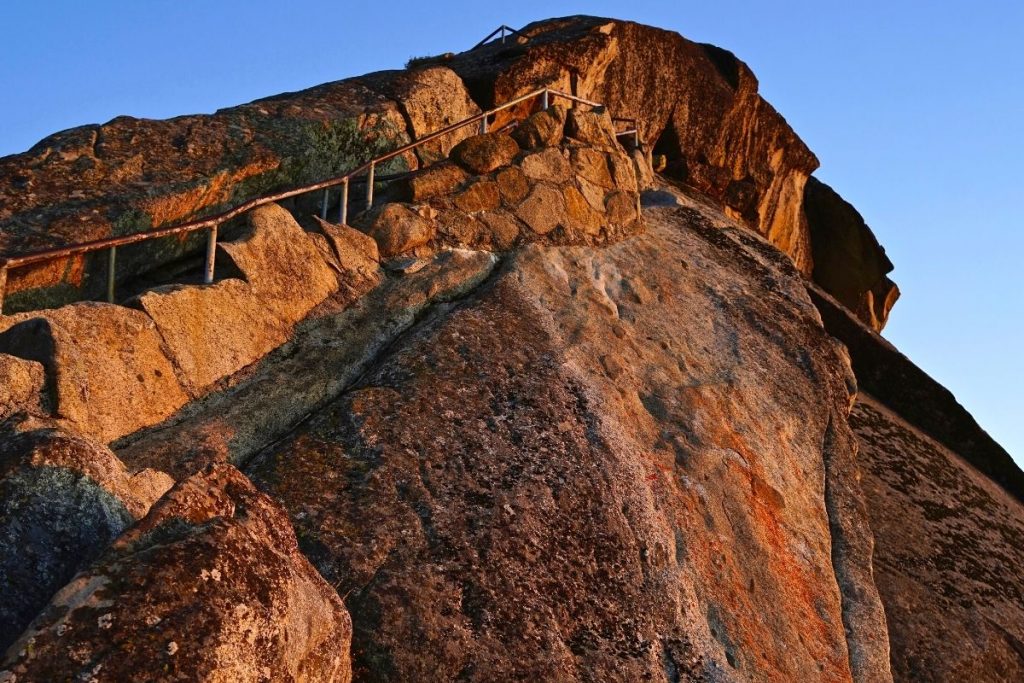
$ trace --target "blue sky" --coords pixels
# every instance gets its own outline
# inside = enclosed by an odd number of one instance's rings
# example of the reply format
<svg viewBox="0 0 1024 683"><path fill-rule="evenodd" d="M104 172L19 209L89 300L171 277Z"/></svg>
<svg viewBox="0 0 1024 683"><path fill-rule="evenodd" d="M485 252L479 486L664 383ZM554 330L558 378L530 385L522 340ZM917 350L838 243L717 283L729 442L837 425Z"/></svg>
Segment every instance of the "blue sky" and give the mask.
<svg viewBox="0 0 1024 683"><path fill-rule="evenodd" d="M732 50L758 74L763 95L779 109L822 161L818 175L860 209L897 266L893 276L904 292L884 336L947 387L1020 462L1024 462L1024 355L1019 351L1024 333L1024 225L1019 206L1024 198L1024 3L999 0L992 2L678 2L424 2L348 3L308 0L75 2L6 0L0 6L0 93L0 155L23 151L50 132L123 114L159 118L214 109L373 70L401 67L408 57L465 49L503 22L515 27L548 16L584 13L642 21Z"/></svg>

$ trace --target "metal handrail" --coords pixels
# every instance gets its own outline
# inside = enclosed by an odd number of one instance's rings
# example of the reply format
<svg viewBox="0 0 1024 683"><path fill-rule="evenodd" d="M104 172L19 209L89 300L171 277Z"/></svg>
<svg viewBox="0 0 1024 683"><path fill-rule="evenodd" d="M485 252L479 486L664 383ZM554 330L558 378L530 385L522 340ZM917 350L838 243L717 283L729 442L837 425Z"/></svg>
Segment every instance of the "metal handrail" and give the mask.
<svg viewBox="0 0 1024 683"><path fill-rule="evenodd" d="M448 126L373 159L344 174L299 187L255 198L217 214L193 221L124 236L106 238L6 257L0 260L0 315L6 288L7 272L12 269L110 248L108 267L107 297L110 302L114 300L116 248L145 241L190 233L206 229L210 230L205 257L204 283L209 284L213 281L218 226L258 207L324 189L325 196L321 216L326 218L328 192L334 187L342 186L342 196L339 209L339 223L347 224L348 184L356 176L366 173L367 209L373 206L373 191L376 166L467 126L480 122L482 132L487 132L488 118L523 102L540 97L543 110L548 108L551 97L559 97L573 102L595 107L605 105L550 88L539 88L496 107ZM636 128L616 134L620 136L631 134L639 145ZM634 119L615 119L635 123Z"/></svg>
<svg viewBox="0 0 1024 683"><path fill-rule="evenodd" d="M525 40L529 40L530 37L524 34L520 31L503 24L489 34L482 40L474 46L471 50L474 50L486 44L499 33L501 34L501 43L504 45L507 33L511 35L523 37Z"/></svg>

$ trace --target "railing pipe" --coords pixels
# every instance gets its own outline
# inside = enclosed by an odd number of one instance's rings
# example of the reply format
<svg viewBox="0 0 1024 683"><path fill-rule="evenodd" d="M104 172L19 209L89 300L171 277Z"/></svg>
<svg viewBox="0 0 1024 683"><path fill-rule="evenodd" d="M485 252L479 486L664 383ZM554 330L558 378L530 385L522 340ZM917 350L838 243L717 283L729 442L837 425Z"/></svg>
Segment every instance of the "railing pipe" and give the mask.
<svg viewBox="0 0 1024 683"><path fill-rule="evenodd" d="M65 247L60 247L8 257L5 270L105 249L111 249L111 263L117 258L114 251L118 247L145 241L189 233L203 229L214 229L219 225L246 213L260 206L319 190L325 190L340 184L343 194L340 211L343 223L347 223L347 191L349 182L352 178L365 172L367 176L367 209L373 206L373 189L376 165L406 153L461 128L480 121L482 128L487 125L487 118L497 113L539 96L544 107L550 106L551 98L557 97L594 107L602 107L602 104L550 88L541 88L516 98L492 109L446 127L369 161L342 175L304 186L252 199L226 211L192 222L135 234L91 241ZM517 31L506 27L511 35L523 35Z"/></svg>
<svg viewBox="0 0 1024 683"><path fill-rule="evenodd" d="M114 303L115 299L115 284L116 260L117 246L112 246L109 251L108 256L107 289L107 301L110 303Z"/></svg>
<svg viewBox="0 0 1024 683"><path fill-rule="evenodd" d="M325 187L323 195L321 211L321 218L326 220L327 216L327 212L329 199L329 189Z"/></svg>
<svg viewBox="0 0 1024 683"><path fill-rule="evenodd" d="M347 212L348 198L349 182L348 178L345 178L342 184L342 189L339 213L339 221L341 225L347 225Z"/></svg>
<svg viewBox="0 0 1024 683"><path fill-rule="evenodd" d="M207 241L204 274L204 284L212 284L214 280L215 261L218 232L218 228L216 225L210 228Z"/></svg>
<svg viewBox="0 0 1024 683"><path fill-rule="evenodd" d="M367 192L366 196L367 210L371 209L373 205L374 184L375 166L375 162L370 162L367 174Z"/></svg>
<svg viewBox="0 0 1024 683"><path fill-rule="evenodd" d="M8 268L6 262L3 262L0 266L0 315L3 315L3 303L6 291L7 273Z"/></svg>

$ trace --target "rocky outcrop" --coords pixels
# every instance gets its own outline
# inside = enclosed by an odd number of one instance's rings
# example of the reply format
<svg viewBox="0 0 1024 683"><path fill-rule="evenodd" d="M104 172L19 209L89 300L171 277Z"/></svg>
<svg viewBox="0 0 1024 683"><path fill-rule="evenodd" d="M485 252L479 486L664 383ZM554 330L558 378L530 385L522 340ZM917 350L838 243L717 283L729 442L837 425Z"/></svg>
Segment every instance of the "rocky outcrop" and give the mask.
<svg viewBox="0 0 1024 683"><path fill-rule="evenodd" d="M270 191L313 181L353 168L376 155L478 111L457 77L441 67L415 73L391 72L326 84L295 93L288 93L206 115L185 116L159 121L120 117L102 125L90 125L51 135L26 152L0 159L0 254L9 254L143 231L212 213ZM97 296L104 287L105 259L103 255L58 260L41 266L10 271L5 311L63 303L84 294ZM184 240L158 240L119 256L119 281L202 249L202 236ZM417 156L409 153L378 169L380 173L419 167ZM462 132L427 147L423 154L443 154L466 133ZM315 199L295 200L303 213L312 213Z"/></svg>
<svg viewBox="0 0 1024 683"><path fill-rule="evenodd" d="M814 267L812 274L814 281L874 330L881 331L892 308L899 296L899 289L886 275L893 270L893 265L857 210L827 185L811 177L804 190L804 209L810 231Z"/></svg>
<svg viewBox="0 0 1024 683"><path fill-rule="evenodd" d="M5 354L0 354L0 422L15 413L23 411L34 412L41 409L44 380L44 368L40 363Z"/></svg>
<svg viewBox="0 0 1024 683"><path fill-rule="evenodd" d="M1024 681L1024 577L1019 570L1024 564L1024 506L975 468L872 397L860 395L850 420L859 444L871 530L875 540L875 579L885 605L891 643L893 675L897 681Z"/></svg>
<svg viewBox="0 0 1024 683"><path fill-rule="evenodd" d="M616 140L612 121L606 112L560 112L556 110L532 115L518 132L527 148L522 150L512 136L501 132L474 135L452 149L452 160L415 173L395 183L384 193L383 201L395 200L353 220L376 239L382 256L392 257L405 254L428 255L440 248L468 248L503 252L523 244L537 242L554 245L611 243L642 230L637 175L651 174L645 158L632 159Z"/></svg>
<svg viewBox="0 0 1024 683"><path fill-rule="evenodd" d="M0 584L3 588L3 598L0 602L0 653L10 645L45 604L76 573L101 554L113 539L148 511L150 505L170 487L173 481L162 473L145 469L132 476L109 449L48 423L31 420L17 424L6 424L0 434Z"/></svg>
<svg viewBox="0 0 1024 683"><path fill-rule="evenodd" d="M248 465L249 475L287 507L301 547L325 577L344 593L354 622L353 665L361 680L852 680L888 680L885 634L861 630L884 621L858 538L843 539L864 512L848 463L855 456L846 419L853 382L842 351L823 331L798 274L783 254L693 204L648 215L649 232L604 248L530 246L512 255L494 280L454 309L405 334L359 383ZM833 534L846 544L834 552Z"/></svg>
<svg viewBox="0 0 1024 683"><path fill-rule="evenodd" d="M152 319L142 312L102 303L80 303L12 318L0 318L0 328L8 324L10 328L0 334L0 352L39 362L46 368L46 387L56 415L67 420L84 434L105 443L162 420L186 403L189 398L164 350L161 337Z"/></svg>
<svg viewBox="0 0 1024 683"><path fill-rule="evenodd" d="M804 184L819 162L783 119L757 92L758 82L748 67L726 50L689 41L673 32L623 21L586 17L574 17L536 22L521 30L530 40L519 39L514 46L493 44L457 55L448 64L463 78L476 101L486 108L546 85L606 105L615 116L637 119L641 140L669 158L672 173L725 205L727 213L744 221L789 255L803 272L810 275L812 264L810 240L801 209Z"/></svg>
<svg viewBox="0 0 1024 683"><path fill-rule="evenodd" d="M951 392L932 378L891 344L820 289L811 286L809 291L820 313L827 331L847 346L859 386L917 429L934 439L1005 489L1013 497L1024 502L1024 474L1007 452L984 431Z"/></svg>
<svg viewBox="0 0 1024 683"><path fill-rule="evenodd" d="M223 466L205 471L175 486L137 526L121 536L107 553L62 589L8 652L3 664L9 681L81 679L129 681L170 680L255 681L351 681L349 657L350 620L339 597L299 553L286 515L233 467Z"/></svg>

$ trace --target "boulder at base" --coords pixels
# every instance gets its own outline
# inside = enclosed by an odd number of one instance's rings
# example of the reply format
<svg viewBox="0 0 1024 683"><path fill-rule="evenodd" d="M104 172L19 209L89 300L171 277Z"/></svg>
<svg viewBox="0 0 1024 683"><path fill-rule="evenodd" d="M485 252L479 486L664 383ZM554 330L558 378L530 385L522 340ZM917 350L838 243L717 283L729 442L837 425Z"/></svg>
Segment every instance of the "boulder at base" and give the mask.
<svg viewBox="0 0 1024 683"><path fill-rule="evenodd" d="M288 519L268 497L257 492L249 481L231 466L223 465L206 470L176 485L141 523L118 539L108 553L61 590L8 652L4 666L16 681L105 680L122 682L164 680L255 682L260 681L350 681L350 619L340 598L300 554Z"/></svg>
<svg viewBox="0 0 1024 683"><path fill-rule="evenodd" d="M118 458L106 447L34 419L18 427L8 424L0 436L0 621L0 651L10 645L44 605L80 569L99 556L118 535L147 512L151 504L174 483L166 474L145 469L132 477Z"/></svg>

